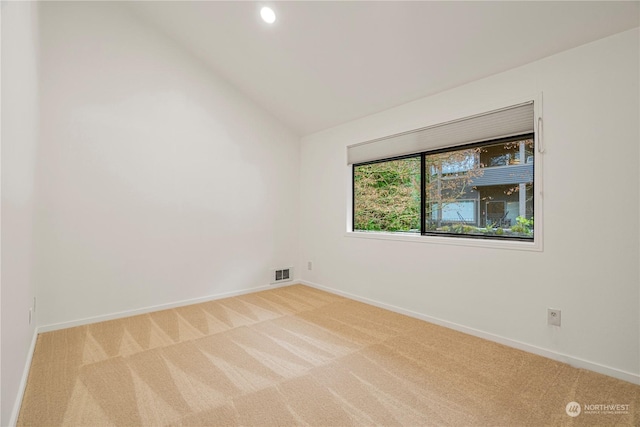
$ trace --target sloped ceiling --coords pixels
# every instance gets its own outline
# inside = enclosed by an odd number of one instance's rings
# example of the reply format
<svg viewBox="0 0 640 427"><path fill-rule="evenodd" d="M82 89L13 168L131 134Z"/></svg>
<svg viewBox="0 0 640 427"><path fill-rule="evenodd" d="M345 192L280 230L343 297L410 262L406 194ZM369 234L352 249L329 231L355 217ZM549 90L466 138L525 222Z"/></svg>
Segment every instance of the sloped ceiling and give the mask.
<svg viewBox="0 0 640 427"><path fill-rule="evenodd" d="M140 17L180 43L243 93L302 136L513 68L574 47L639 26L640 2L481 2L316 2L312 1L282 2L152 1L129 3L128 7ZM270 26L259 19L259 8L267 4L277 12L277 22Z"/></svg>

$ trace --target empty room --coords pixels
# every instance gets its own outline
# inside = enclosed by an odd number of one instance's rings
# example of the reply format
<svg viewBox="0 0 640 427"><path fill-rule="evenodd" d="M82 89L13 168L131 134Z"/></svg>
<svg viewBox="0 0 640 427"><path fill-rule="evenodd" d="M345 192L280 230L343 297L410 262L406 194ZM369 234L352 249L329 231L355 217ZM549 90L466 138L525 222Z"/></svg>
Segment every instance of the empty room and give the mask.
<svg viewBox="0 0 640 427"><path fill-rule="evenodd" d="M404 1L1 1L1 104L0 425L5 426L388 426L640 425L640 1L504 2Z"/></svg>

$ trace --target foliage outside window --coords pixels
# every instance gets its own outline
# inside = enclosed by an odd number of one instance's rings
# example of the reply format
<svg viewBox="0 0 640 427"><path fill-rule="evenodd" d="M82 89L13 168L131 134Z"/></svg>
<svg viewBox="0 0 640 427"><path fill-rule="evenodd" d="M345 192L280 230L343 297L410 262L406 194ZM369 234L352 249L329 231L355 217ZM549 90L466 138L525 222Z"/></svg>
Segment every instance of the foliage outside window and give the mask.
<svg viewBox="0 0 640 427"><path fill-rule="evenodd" d="M408 232L429 235L460 236L505 239L532 240L534 229L533 207L534 193L534 144L532 135L491 141L467 146L422 153L409 157L353 165L354 218L353 231Z"/></svg>
<svg viewBox="0 0 640 427"><path fill-rule="evenodd" d="M420 194L421 190L420 181L420 157L409 158L355 166L354 171L354 228L358 230L404 232L420 232Z"/></svg>

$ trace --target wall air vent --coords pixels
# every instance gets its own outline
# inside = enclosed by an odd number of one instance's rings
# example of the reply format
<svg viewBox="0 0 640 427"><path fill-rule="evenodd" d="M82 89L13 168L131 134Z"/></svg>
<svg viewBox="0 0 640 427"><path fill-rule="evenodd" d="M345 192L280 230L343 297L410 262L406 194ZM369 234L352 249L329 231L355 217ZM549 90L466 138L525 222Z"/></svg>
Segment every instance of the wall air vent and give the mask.
<svg viewBox="0 0 640 427"><path fill-rule="evenodd" d="M271 269L271 284L289 281L293 280L293 267L284 267L286 268Z"/></svg>

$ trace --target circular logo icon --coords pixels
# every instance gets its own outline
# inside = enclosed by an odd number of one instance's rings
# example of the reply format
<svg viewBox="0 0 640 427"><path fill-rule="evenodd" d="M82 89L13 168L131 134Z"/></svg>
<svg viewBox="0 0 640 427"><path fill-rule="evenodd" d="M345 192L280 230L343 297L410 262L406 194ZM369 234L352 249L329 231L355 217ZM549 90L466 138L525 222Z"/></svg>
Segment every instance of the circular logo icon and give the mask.
<svg viewBox="0 0 640 427"><path fill-rule="evenodd" d="M568 415L572 417L576 417L581 413L581 409L580 404L574 401L572 401L567 404L565 409L567 414Z"/></svg>

